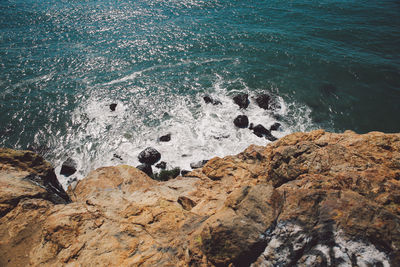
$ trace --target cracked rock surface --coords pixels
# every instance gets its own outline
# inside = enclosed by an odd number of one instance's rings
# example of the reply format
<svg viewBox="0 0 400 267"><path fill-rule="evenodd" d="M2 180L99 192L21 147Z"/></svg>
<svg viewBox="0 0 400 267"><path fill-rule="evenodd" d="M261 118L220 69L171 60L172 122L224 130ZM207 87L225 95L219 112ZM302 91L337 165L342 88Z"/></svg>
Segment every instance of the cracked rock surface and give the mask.
<svg viewBox="0 0 400 267"><path fill-rule="evenodd" d="M204 166L189 173L185 176L162 182L155 181L136 168L125 165L101 168L93 171L66 194L52 188L56 183L44 179L52 170L50 165L31 152L0 150L0 266L382 266L400 266L400 134L385 134L376 132L360 135L350 131L340 134L318 131L291 134L265 147L252 145L239 155L211 159Z"/></svg>

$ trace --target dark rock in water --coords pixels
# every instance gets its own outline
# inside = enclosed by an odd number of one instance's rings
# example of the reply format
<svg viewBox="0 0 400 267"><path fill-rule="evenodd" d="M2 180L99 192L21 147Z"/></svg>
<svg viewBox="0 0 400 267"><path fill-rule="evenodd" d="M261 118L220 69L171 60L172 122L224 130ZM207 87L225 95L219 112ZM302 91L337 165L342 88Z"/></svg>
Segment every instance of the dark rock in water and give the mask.
<svg viewBox="0 0 400 267"><path fill-rule="evenodd" d="M151 165L145 164L141 164L142 165L138 165L136 168L147 174L150 178L153 174Z"/></svg>
<svg viewBox="0 0 400 267"><path fill-rule="evenodd" d="M211 136L215 139L218 140L225 139L230 137L230 135L220 135L218 136Z"/></svg>
<svg viewBox="0 0 400 267"><path fill-rule="evenodd" d="M166 169L166 162L162 161L155 165L156 168L162 169Z"/></svg>
<svg viewBox="0 0 400 267"><path fill-rule="evenodd" d="M273 124L270 126L270 131L275 131L279 129L281 125L281 124L277 122Z"/></svg>
<svg viewBox="0 0 400 267"><path fill-rule="evenodd" d="M197 162L191 163L190 162L190 167L193 169L195 169L203 167L208 161L209 160L202 160Z"/></svg>
<svg viewBox="0 0 400 267"><path fill-rule="evenodd" d="M254 128L254 124L252 123L250 123L249 128L251 130L255 129Z"/></svg>
<svg viewBox="0 0 400 267"><path fill-rule="evenodd" d="M208 104L211 103L211 104L216 105L223 104L218 100L213 99L209 96L207 95L203 97L203 99L207 105Z"/></svg>
<svg viewBox="0 0 400 267"><path fill-rule="evenodd" d="M235 96L234 95L233 99L236 104L242 109L246 109L248 107L249 103L250 103L248 98L248 94L239 94Z"/></svg>
<svg viewBox="0 0 400 267"><path fill-rule="evenodd" d="M234 123L236 127L243 128L247 128L249 123L248 117L245 115L239 115L234 119Z"/></svg>
<svg viewBox="0 0 400 267"><path fill-rule="evenodd" d="M169 142L171 139L171 134L170 133L163 136L162 135L159 139L159 141L164 142Z"/></svg>
<svg viewBox="0 0 400 267"><path fill-rule="evenodd" d="M259 137L264 137L269 140L272 141L274 141L278 139L272 135L269 130L264 127L263 125L259 124L253 127L253 133Z"/></svg>
<svg viewBox="0 0 400 267"><path fill-rule="evenodd" d="M115 103L113 103L109 105L111 111L115 111L117 104Z"/></svg>
<svg viewBox="0 0 400 267"><path fill-rule="evenodd" d="M262 94L258 96L257 95L256 102L260 108L264 109L266 110L270 108L270 103L271 97L269 95L265 94Z"/></svg>
<svg viewBox="0 0 400 267"><path fill-rule="evenodd" d="M75 173L76 172L77 164L72 158L67 158L67 159L62 165L60 172L60 174L67 176L69 176Z"/></svg>
<svg viewBox="0 0 400 267"><path fill-rule="evenodd" d="M152 178L159 181L165 181L176 178L180 173L180 168L175 168L171 170L163 170L159 173L154 174Z"/></svg>
<svg viewBox="0 0 400 267"><path fill-rule="evenodd" d="M181 170L181 176L185 176L191 171L186 170Z"/></svg>
<svg viewBox="0 0 400 267"><path fill-rule="evenodd" d="M161 159L161 154L155 149L151 147L147 147L146 149L139 153L138 160L139 158L139 162L144 163L150 165L152 165Z"/></svg>
<svg viewBox="0 0 400 267"><path fill-rule="evenodd" d="M121 156L117 154L113 154L113 157L119 159L119 160L123 160Z"/></svg>

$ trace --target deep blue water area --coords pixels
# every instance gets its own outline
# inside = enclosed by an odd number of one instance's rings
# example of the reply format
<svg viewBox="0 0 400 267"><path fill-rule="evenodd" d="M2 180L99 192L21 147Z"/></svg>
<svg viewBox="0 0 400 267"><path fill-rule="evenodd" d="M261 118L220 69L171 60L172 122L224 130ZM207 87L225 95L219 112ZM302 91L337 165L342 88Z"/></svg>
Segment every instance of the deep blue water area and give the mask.
<svg viewBox="0 0 400 267"><path fill-rule="evenodd" d="M247 114L251 121L267 124L279 121L282 125L277 137L293 132L321 128L338 132L348 129L361 133L371 131L400 132L400 2L396 0L373 1L339 0L308 1L220 0L58 1L27 0L21 1L2 1L0 3L0 146L22 149L29 148L38 150L56 166L70 155L79 162L80 175L85 175L90 170L103 164L136 163L137 151L149 145L157 147L171 164L188 166L189 161L219 155L237 153L251 143L263 144L267 143L243 129L235 129L231 121L238 114ZM253 102L248 110L239 110L232 102L231 97L241 91L253 96L266 92L275 96L281 108L275 112L260 110ZM203 103L202 98L205 94L218 98L224 105L212 106ZM172 132L172 143L162 145L156 140L159 135ZM118 103L115 113L110 111L109 103ZM116 152L123 161L113 157Z"/></svg>

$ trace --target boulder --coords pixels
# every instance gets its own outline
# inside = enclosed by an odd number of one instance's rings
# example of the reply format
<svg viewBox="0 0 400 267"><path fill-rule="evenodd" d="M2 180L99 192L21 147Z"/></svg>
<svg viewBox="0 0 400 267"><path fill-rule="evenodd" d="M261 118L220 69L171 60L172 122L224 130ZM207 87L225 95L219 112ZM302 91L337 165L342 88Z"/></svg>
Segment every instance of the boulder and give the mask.
<svg viewBox="0 0 400 267"><path fill-rule="evenodd" d="M208 104L210 103L214 105L218 105L223 104L218 100L216 100L207 95L203 97L203 99L207 105Z"/></svg>
<svg viewBox="0 0 400 267"><path fill-rule="evenodd" d="M154 174L153 177L154 180L163 181L168 181L168 180L176 178L180 173L180 168L177 167L171 170L163 170L158 173Z"/></svg>
<svg viewBox="0 0 400 267"><path fill-rule="evenodd" d="M138 156L139 162L150 165L152 165L159 161L161 158L161 154L155 149L151 147L148 147L141 152L140 152Z"/></svg>
<svg viewBox="0 0 400 267"><path fill-rule="evenodd" d="M190 167L193 169L197 169L202 167L209 161L207 160L201 160L201 161L190 163Z"/></svg>
<svg viewBox="0 0 400 267"><path fill-rule="evenodd" d="M254 134L258 136L259 137L264 137L269 140L272 141L274 141L278 139L272 135L271 132L262 125L260 123L252 128Z"/></svg>
<svg viewBox="0 0 400 267"><path fill-rule="evenodd" d="M245 115L238 115L234 120L234 122L233 120L235 126L239 128L247 128L249 123L248 117Z"/></svg>
<svg viewBox="0 0 400 267"><path fill-rule="evenodd" d="M279 129L281 125L280 123L276 122L275 123L271 125L269 131L275 131Z"/></svg>
<svg viewBox="0 0 400 267"><path fill-rule="evenodd" d="M147 164L141 164L136 167L136 168L140 170L146 174L150 177L152 177L153 173L151 165Z"/></svg>
<svg viewBox="0 0 400 267"><path fill-rule="evenodd" d="M73 174L77 171L77 163L71 158L66 158L68 159L63 162L60 172L60 174L67 176L67 177Z"/></svg>
<svg viewBox="0 0 400 267"><path fill-rule="evenodd" d="M238 105L241 109L246 109L250 103L248 98L248 94L246 94L242 93L242 94L235 95L233 98L234 103Z"/></svg>
<svg viewBox="0 0 400 267"><path fill-rule="evenodd" d="M115 103L113 103L109 105L109 107L111 111L115 111L117 106L117 104Z"/></svg>
<svg viewBox="0 0 400 267"><path fill-rule="evenodd" d="M171 139L171 134L169 133L160 137L159 138L158 140L161 142L169 142Z"/></svg>
<svg viewBox="0 0 400 267"><path fill-rule="evenodd" d="M158 163L154 166L157 168L162 169L166 169L166 167L167 163L164 161L162 161Z"/></svg>
<svg viewBox="0 0 400 267"><path fill-rule="evenodd" d="M268 110L270 108L270 104L271 96L270 96L266 94L261 94L256 97L256 102L259 107L263 109Z"/></svg>

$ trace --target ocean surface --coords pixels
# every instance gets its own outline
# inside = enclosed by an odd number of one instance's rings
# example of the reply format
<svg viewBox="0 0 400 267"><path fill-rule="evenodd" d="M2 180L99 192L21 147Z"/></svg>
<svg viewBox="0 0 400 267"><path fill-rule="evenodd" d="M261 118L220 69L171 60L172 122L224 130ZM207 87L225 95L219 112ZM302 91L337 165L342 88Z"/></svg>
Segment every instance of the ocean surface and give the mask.
<svg viewBox="0 0 400 267"><path fill-rule="evenodd" d="M289 1L279 0L143 0L133 1L21 0L11 1L1 0L0 5L0 146L18 149L32 149L40 153L60 170L60 165L69 156L78 163L78 172L70 177L58 176L65 186L71 179L84 177L89 171L101 166L123 164L138 165L137 154L149 145L160 151L169 168L178 166L190 170L189 164L199 160L239 153L250 144L266 145L269 141L254 135L249 129L236 129L232 122L237 115L246 114L252 123L261 123L267 127L278 121L283 126L273 134L278 137L297 131L304 131L320 128L337 132L349 129L362 133L370 131L400 132L400 2L396 0L371 1L353 0ZM273 110L264 110L258 107L252 98L262 93L272 94L278 107ZM247 110L240 110L231 100L236 93L249 93L251 103ZM207 94L220 101L222 105L205 104L202 97ZM171 142L157 142L158 137L171 132ZM108 106L117 102L116 110L112 112Z"/></svg>

